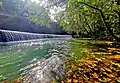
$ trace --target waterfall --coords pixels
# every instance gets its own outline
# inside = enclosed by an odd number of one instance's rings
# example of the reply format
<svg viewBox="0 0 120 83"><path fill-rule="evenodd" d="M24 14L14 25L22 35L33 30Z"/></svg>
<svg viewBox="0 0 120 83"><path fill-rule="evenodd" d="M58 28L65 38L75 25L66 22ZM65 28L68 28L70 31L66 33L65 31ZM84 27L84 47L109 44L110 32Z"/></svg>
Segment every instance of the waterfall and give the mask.
<svg viewBox="0 0 120 83"><path fill-rule="evenodd" d="M0 30L0 42L8 42L15 41L28 40L38 39L49 38L72 38L72 36L70 35L62 35L48 34L42 34L32 33L24 32L14 31L4 30Z"/></svg>

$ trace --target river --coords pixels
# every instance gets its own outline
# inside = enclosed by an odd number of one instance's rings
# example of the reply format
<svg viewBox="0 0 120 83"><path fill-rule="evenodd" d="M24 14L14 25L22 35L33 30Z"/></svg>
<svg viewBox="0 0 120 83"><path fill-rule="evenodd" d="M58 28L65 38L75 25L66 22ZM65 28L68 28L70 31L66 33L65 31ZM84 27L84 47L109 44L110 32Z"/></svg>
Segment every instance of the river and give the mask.
<svg viewBox="0 0 120 83"><path fill-rule="evenodd" d="M42 79L44 75L43 76L35 75L34 71L38 70L40 67L43 70L37 71L37 73L43 71L48 70L50 71L49 67L52 63L52 67L54 65L54 67L55 67L60 64L60 62L63 63L60 58L64 55L67 55L68 49L67 50L68 39L44 39L46 40L41 40L33 42L21 43L13 45L0 46L0 82L6 81L7 80L11 81L21 77L29 74L33 75L33 73L36 77L36 78L38 77ZM50 69L52 70L54 68ZM59 64L58 63L59 61ZM45 68L46 67L46 70Z"/></svg>
<svg viewBox="0 0 120 83"><path fill-rule="evenodd" d="M79 59L84 57L88 57L88 56L92 49L93 50L95 51L94 54L99 55L99 54L103 56L104 55L110 55L109 51L109 49L114 49L110 47L110 48L107 49L103 46L102 48L97 46L97 48L95 45L93 46L94 43L97 43L93 40L75 40L74 42L74 39L58 38L60 39L46 39L35 41L24 42L12 44L7 44L3 46L1 44L0 49L0 82L9 81L11 81L22 78L26 79L26 82L37 83L48 83L48 81L52 81L56 79L58 77L62 79L65 75L65 70L63 66L64 64L67 60L66 55L71 55L75 56L73 58ZM93 43L92 46L90 43ZM97 52L99 51L99 53Z"/></svg>

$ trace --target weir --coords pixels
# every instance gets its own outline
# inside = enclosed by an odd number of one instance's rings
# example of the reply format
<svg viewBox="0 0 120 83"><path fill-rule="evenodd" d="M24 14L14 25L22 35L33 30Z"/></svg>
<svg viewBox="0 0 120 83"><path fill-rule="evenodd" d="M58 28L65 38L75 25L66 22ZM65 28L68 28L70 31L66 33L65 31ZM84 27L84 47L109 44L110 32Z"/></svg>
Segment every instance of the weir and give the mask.
<svg viewBox="0 0 120 83"><path fill-rule="evenodd" d="M32 33L24 32L14 31L4 30L0 30L0 42L9 42L16 41L29 40L39 39L50 38L72 38L72 36L70 35L63 35L49 34L42 34Z"/></svg>

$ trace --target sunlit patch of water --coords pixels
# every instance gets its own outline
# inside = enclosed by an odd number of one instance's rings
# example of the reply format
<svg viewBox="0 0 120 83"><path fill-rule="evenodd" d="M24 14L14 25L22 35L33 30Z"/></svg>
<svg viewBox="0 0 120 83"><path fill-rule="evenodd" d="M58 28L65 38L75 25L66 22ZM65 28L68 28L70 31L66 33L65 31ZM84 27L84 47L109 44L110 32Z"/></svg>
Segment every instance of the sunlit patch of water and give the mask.
<svg viewBox="0 0 120 83"><path fill-rule="evenodd" d="M44 78L48 78L46 74L45 73L44 75L45 71L49 72L47 74L50 73L51 70L56 69L57 69L58 65L64 62L65 60L62 61L63 57L62 59L63 56L63 55L67 55L68 50L67 47L68 41L65 39L51 39L47 40L44 40L32 42L22 43L17 44L13 45L0 46L0 82L7 81L5 80L9 80L11 81L16 79L22 76L24 77L28 76L27 77L31 76L30 77L28 80L29 81L35 80L35 79L39 78L39 79L35 81L40 81L40 79ZM62 56L62 57L58 57L61 56Z"/></svg>

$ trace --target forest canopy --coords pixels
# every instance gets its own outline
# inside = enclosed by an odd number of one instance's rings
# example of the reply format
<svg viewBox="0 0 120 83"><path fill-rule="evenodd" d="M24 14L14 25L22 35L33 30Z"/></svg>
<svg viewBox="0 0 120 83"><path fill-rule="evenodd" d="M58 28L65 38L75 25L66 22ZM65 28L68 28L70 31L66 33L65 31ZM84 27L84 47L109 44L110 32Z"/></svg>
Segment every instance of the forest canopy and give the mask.
<svg viewBox="0 0 120 83"><path fill-rule="evenodd" d="M68 0L66 7L66 11L62 12L59 12L57 15L59 23L63 26L65 30L71 33L75 33L79 36L81 36L81 34L87 35L87 36L95 38L105 38L103 37L110 39L114 39L119 40L120 26L120 1L118 0Z"/></svg>

